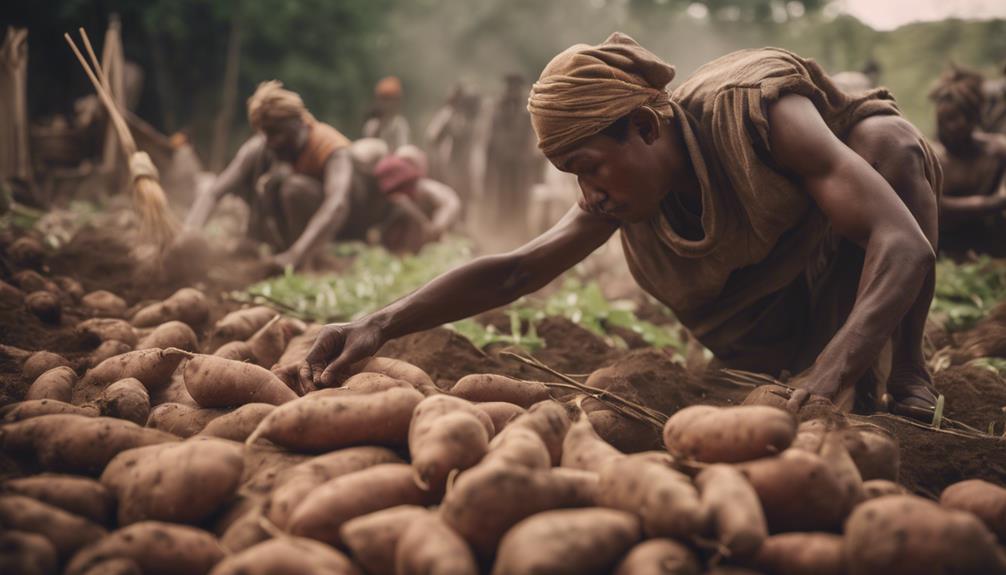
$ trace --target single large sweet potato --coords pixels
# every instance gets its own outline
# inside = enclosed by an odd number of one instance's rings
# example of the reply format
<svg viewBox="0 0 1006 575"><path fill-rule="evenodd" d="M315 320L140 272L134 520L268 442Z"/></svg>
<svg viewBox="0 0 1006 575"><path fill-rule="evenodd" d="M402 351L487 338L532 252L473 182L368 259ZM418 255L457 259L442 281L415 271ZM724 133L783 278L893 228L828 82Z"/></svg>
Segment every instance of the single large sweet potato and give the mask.
<svg viewBox="0 0 1006 575"><path fill-rule="evenodd" d="M418 481L435 495L441 495L445 488L448 475L452 472L463 471L478 463L488 450L488 440L493 432L489 418L472 404L462 399L444 395L435 395L423 399L414 409L409 431L409 450Z"/></svg>
<svg viewBox="0 0 1006 575"><path fill-rule="evenodd" d="M538 402L552 399L547 386L543 383L519 380L496 374L471 374L461 378L451 389L450 394L474 402L507 402L528 408Z"/></svg>
<svg viewBox="0 0 1006 575"><path fill-rule="evenodd" d="M200 430L199 435L212 436L235 441L244 442L251 434L262 420L277 407L266 403L250 403L242 406L229 413L213 418Z"/></svg>
<svg viewBox="0 0 1006 575"><path fill-rule="evenodd" d="M183 353L189 358L184 368L183 375L186 388L195 401L205 408L234 407L250 403L266 403L278 405L297 399L297 394L268 370L259 366L214 356L198 354L189 354L178 350L170 349L165 352L172 355Z"/></svg>
<svg viewBox="0 0 1006 575"><path fill-rule="evenodd" d="M635 546L622 560L614 571L614 575L700 575L702 571L697 557L688 547L674 540L657 538L645 541Z"/></svg>
<svg viewBox="0 0 1006 575"><path fill-rule="evenodd" d="M25 396L25 400L53 399L64 402L70 402L72 395L72 388L78 377L72 368L65 366L59 366L45 372L33 381Z"/></svg>
<svg viewBox="0 0 1006 575"><path fill-rule="evenodd" d="M225 410L192 407L177 403L162 403L150 411L146 425L150 428L157 429L184 438L190 437L199 433L212 421L227 414Z"/></svg>
<svg viewBox="0 0 1006 575"><path fill-rule="evenodd" d="M32 476L7 480L0 487L0 491L30 497L103 525L109 523L114 500L107 488L99 482L89 478L71 475L47 474L40 474Z"/></svg>
<svg viewBox="0 0 1006 575"><path fill-rule="evenodd" d="M581 415L580 419L571 425L563 441L561 465L568 468L587 470L599 473L606 464L612 460L624 458L625 455L600 438L586 415Z"/></svg>
<svg viewBox="0 0 1006 575"><path fill-rule="evenodd" d="M476 560L467 543L435 514L426 514L411 521L402 534L396 547L395 556L395 571L397 575L422 575L433 574L476 575L480 573Z"/></svg>
<svg viewBox="0 0 1006 575"><path fill-rule="evenodd" d="M664 442L669 451L674 455L711 463L733 463L747 461L780 453L790 445L796 434L796 421L790 413L773 407L752 405L721 408L710 406L696 405L682 409L669 418L664 428Z"/></svg>
<svg viewBox="0 0 1006 575"><path fill-rule="evenodd" d="M96 401L103 415L127 420L140 425L146 424L150 411L150 397L144 385L138 380L134 378L127 378L114 383L105 388Z"/></svg>
<svg viewBox="0 0 1006 575"><path fill-rule="evenodd" d="M299 574L361 575L361 573L345 555L329 546L309 539L293 537L285 537L277 539L272 539L247 548L224 559L213 568L210 575L254 575Z"/></svg>
<svg viewBox="0 0 1006 575"><path fill-rule="evenodd" d="M172 375L182 359L180 355L169 353L164 350L155 348L134 351L110 358L86 372L83 378L73 387L73 403L79 404L95 400L107 386L114 382L128 378L134 378L142 382L150 394L165 388L170 384Z"/></svg>
<svg viewBox="0 0 1006 575"><path fill-rule="evenodd" d="M66 575L83 575L96 565L112 559L129 559L136 563L145 575L175 575L179 574L204 575L225 557L225 552L213 535L202 530L187 526L151 521L146 521L122 528L83 549L75 555L66 569Z"/></svg>
<svg viewBox="0 0 1006 575"><path fill-rule="evenodd" d="M340 536L343 543L350 551L354 560L362 566L369 575L396 575L396 551L399 540L410 524L416 519L430 515L430 511L422 507L413 505L401 505L366 514L345 522L340 529Z"/></svg>
<svg viewBox="0 0 1006 575"><path fill-rule="evenodd" d="M940 504L944 507L973 513L998 537L1000 544L1006 544L1006 488L980 479L973 479L959 482L949 486L941 493Z"/></svg>
<svg viewBox="0 0 1006 575"><path fill-rule="evenodd" d="M195 328L200 326L206 322L209 316L209 307L205 297L200 291L192 288L182 288L163 301L146 306L135 313L130 322L136 327L151 327L175 320L183 322Z"/></svg>

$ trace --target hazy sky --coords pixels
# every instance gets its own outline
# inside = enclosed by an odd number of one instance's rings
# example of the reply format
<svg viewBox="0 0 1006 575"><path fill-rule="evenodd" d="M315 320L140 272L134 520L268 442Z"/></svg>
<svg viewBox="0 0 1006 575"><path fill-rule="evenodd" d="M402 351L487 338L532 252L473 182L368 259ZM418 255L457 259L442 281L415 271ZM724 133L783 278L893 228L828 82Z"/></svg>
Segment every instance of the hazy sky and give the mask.
<svg viewBox="0 0 1006 575"><path fill-rule="evenodd" d="M971 19L980 19L1000 17L1006 17L1006 0L839 0L838 4L844 10L876 29L888 30L912 22L922 20L939 20L952 17Z"/></svg>

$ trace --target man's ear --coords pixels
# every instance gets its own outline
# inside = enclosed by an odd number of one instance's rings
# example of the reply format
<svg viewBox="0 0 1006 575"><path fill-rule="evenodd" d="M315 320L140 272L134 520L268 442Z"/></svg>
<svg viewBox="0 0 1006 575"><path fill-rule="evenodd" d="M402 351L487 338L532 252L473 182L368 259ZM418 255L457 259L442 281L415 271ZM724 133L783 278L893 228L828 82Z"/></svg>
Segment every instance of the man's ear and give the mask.
<svg viewBox="0 0 1006 575"><path fill-rule="evenodd" d="M630 113L630 123L643 141L649 145L657 141L660 137L660 129L661 117L657 112L648 106L642 106Z"/></svg>

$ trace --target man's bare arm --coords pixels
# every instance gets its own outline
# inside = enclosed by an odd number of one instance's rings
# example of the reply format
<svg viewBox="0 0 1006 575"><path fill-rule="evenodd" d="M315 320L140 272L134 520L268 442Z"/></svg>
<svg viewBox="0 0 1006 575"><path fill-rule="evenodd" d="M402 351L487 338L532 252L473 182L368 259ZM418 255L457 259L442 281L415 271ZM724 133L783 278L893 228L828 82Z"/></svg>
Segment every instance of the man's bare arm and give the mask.
<svg viewBox="0 0 1006 575"><path fill-rule="evenodd" d="M260 137L253 137L243 144L235 156L225 169L220 173L207 190L198 196L187 214L184 225L188 229L201 229L209 218L221 198L230 193L236 193L243 186L254 185L251 181L254 164L264 150L264 140Z"/></svg>
<svg viewBox="0 0 1006 575"><path fill-rule="evenodd" d="M827 395L854 384L867 370L915 300L935 260L933 247L910 210L887 181L862 158L833 135L812 103L802 96L786 96L769 110L771 128L770 143L774 160L792 173L816 202L838 234L864 248L865 261L854 306L844 324L818 357L807 378L808 391Z"/></svg>
<svg viewBox="0 0 1006 575"><path fill-rule="evenodd" d="M943 212L952 217L970 217L994 214L1006 210L1006 169L1003 169L1006 164L1006 135L1000 134L981 133L976 135L984 142L989 154L998 158L1000 162L1000 181L994 183L994 191L988 194L984 189L981 193L965 196L951 196L944 194L941 199L940 207Z"/></svg>
<svg viewBox="0 0 1006 575"><path fill-rule="evenodd" d="M334 385L337 374L354 362L374 353L385 341L470 316L511 302L522 296L537 290L584 258L607 240L617 228L617 223L574 207L552 229L518 249L504 254L480 257L440 276L411 294L370 315L349 324L334 324L326 326L316 341L300 373L303 383Z"/></svg>
<svg viewBox="0 0 1006 575"><path fill-rule="evenodd" d="M323 184L325 198L317 211L309 221L305 229L294 243L280 258L295 266L299 265L308 253L325 238L331 238L348 215L349 205L349 196L352 174L352 166L347 148L335 152L326 162Z"/></svg>
<svg viewBox="0 0 1006 575"><path fill-rule="evenodd" d="M417 188L418 194L435 206L433 214L430 218L430 225L435 234L442 234L446 229L459 218L461 209L461 204L456 192L450 187L440 182L428 178L424 178L419 181Z"/></svg>

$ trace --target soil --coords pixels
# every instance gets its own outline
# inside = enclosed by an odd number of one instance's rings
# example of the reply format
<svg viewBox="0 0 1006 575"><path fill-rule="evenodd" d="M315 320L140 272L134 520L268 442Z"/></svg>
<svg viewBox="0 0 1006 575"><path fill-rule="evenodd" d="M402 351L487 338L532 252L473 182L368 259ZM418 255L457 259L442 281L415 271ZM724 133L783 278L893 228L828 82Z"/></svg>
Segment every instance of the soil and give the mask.
<svg viewBox="0 0 1006 575"><path fill-rule="evenodd" d="M673 360L669 354L655 348L621 349L610 346L604 339L566 319L552 318L542 321L537 331L547 344L533 356L564 374L586 375L605 367L590 378L590 383L622 394L668 415L685 406L696 404L739 405L751 388L716 380L701 378ZM886 415L854 416L878 424L894 433L901 445L902 483L913 491L933 498L947 485L968 478L982 478L1006 485L1006 440L933 430ZM85 290L108 289L124 297L130 305L166 296L180 286L138 279L137 273L142 267L130 253L128 241L111 229L85 228L65 247L49 258L46 274L60 274L78 278ZM493 372L538 381L557 381L555 377L502 355L508 348L494 345L483 351L449 329L439 328L390 341L379 353L411 362L427 371L441 388L448 388L464 374ZM999 436L1006 425L1006 381L993 372L979 367L957 366L941 371L935 378L937 389L947 397L946 416L985 431L992 422ZM30 350L45 349L63 354L83 371L85 359L97 343L78 335L72 326L84 316L71 306L58 327L44 324L23 308L0 305L0 343ZM226 291L261 277L262 269L251 261L218 259L208 282L200 286L214 303L211 321L237 306L225 298ZM22 398L29 383L20 374L20 360L0 356L0 406ZM505 321L509 330L509 320L502 314L487 314L480 319L488 323ZM13 473L9 461L0 460L0 474ZM653 312L648 315L650 322L666 316Z"/></svg>

